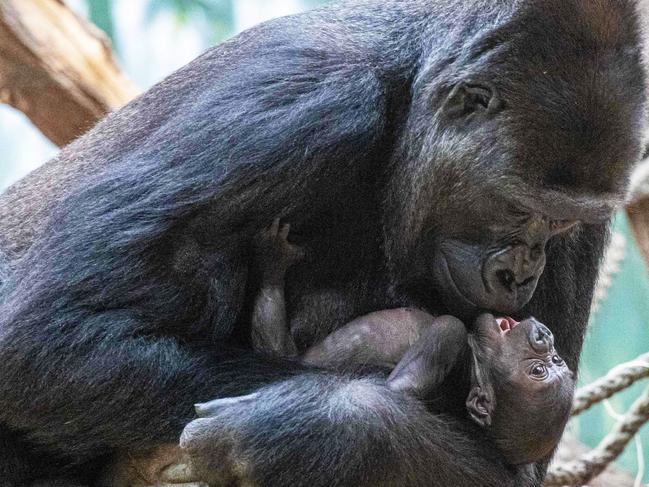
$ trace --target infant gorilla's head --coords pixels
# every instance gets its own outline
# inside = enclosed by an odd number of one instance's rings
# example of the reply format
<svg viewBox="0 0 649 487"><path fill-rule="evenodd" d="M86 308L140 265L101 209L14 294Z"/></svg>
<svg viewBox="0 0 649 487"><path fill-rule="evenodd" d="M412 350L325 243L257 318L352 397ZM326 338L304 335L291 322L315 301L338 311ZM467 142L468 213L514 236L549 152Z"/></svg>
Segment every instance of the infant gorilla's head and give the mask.
<svg viewBox="0 0 649 487"><path fill-rule="evenodd" d="M554 349L554 337L548 328L531 317L519 323L510 318L496 318L486 313L478 318L469 341L474 357L472 388L467 400L467 408L471 417L487 430L509 462L515 465L537 461L549 455L558 443L570 415L574 386L574 375Z"/></svg>

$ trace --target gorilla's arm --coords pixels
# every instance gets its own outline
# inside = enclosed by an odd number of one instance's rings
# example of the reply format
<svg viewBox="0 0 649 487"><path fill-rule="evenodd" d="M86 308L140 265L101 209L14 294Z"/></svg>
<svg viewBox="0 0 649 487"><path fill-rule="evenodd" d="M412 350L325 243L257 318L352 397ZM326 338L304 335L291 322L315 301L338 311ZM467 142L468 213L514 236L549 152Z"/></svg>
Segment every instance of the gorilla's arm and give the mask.
<svg viewBox="0 0 649 487"><path fill-rule="evenodd" d="M500 457L477 432L474 438L468 435L472 428L451 418L429 414L421 403L409 395L388 389L383 379L350 377L313 373L307 374L263 388L250 396L214 401L198 409L202 417L189 424L182 435L181 446L191 457L193 473L200 479L219 485L248 480L253 485L276 487L291 485L320 486L396 487L499 486L525 487L527 481L508 470Z"/></svg>
<svg viewBox="0 0 649 487"><path fill-rule="evenodd" d="M31 226L29 202L40 194L38 175L3 195L0 234L14 245L9 246L8 279L1 288L0 314L0 422L43 451L67 463L80 464L116 450L143 450L177 440L185 424L192 419L194 402L248 393L260 386L300 373L294 364L272 364L234 347L232 333L241 307L240 294L246 287L246 248L252 235L276 216L295 212L297 222L346 190L341 178L353 186L383 134L386 113L385 88L369 58L341 37L344 26L330 18L330 27L313 19L284 19L255 29L211 51L107 119L62 152L55 164L77 174L63 177L69 186L64 191L51 181L47 211L38 211L42 229L22 229ZM7 478L17 450L0 439L0 470ZM24 483L24 477L6 480ZM39 465L30 465L38 476Z"/></svg>

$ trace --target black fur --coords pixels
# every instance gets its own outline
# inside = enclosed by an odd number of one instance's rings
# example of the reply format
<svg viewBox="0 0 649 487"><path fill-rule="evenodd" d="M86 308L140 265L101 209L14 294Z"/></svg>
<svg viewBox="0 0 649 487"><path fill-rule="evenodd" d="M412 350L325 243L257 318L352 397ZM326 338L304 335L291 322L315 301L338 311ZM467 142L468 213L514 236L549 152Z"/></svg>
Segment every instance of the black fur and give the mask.
<svg viewBox="0 0 649 487"><path fill-rule="evenodd" d="M269 361L251 354L247 336L249 238L279 215L292 223L296 242L314 251L287 278L288 313L297 342L305 347L355 317L374 310L407 304L444 313L453 303L426 275L429 241L468 225L482 227L505 207L488 207L506 194L517 198L516 207L542 206L551 215L572 208L570 216L594 221L547 245L547 265L534 297L519 315L533 315L549 325L570 368L576 370L598 264L607 236L606 205L621 196L631 163L638 159L643 80L633 7L630 1L554 0L515 2L492 0L357 0L305 14L271 21L214 48L113 115L63 151L58 158L5 193L0 202L0 242L12 268L0 306L0 421L39 455L35 457L0 440L0 477L12 487L49 474L52 461L65 472L90 471L86 464L118 449L143 449L177 439L196 402L251 392L263 385L264 416L243 414L253 474L262 486L433 485L521 485L477 433L456 422L427 414L415 400L388 392L379 382L321 374L303 375L295 364ZM501 113L456 118L440 108L455 85L474 78L494 85L504 98ZM340 413L341 422L332 422L331 407Z"/></svg>

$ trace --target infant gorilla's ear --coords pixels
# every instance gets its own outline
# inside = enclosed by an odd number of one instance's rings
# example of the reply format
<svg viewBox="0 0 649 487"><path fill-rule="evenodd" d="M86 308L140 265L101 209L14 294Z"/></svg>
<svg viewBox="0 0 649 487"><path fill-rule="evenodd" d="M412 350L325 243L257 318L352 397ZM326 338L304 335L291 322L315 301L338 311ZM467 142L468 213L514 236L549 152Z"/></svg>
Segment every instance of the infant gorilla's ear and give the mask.
<svg viewBox="0 0 649 487"><path fill-rule="evenodd" d="M489 387L484 388L480 386L474 386L467 397L466 404L467 411L472 420L482 427L487 427L491 425L492 415L495 405L495 401L493 391Z"/></svg>

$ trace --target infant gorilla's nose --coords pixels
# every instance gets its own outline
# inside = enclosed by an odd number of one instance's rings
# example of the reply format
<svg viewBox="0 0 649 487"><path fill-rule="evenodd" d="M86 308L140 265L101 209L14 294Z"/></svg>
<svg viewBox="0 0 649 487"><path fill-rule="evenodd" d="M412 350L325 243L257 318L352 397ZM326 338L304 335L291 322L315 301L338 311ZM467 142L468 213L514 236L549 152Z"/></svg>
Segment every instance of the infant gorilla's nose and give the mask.
<svg viewBox="0 0 649 487"><path fill-rule="evenodd" d="M537 353L548 353L553 347L553 336L550 330L544 325L535 320L530 330L529 340L532 347Z"/></svg>

